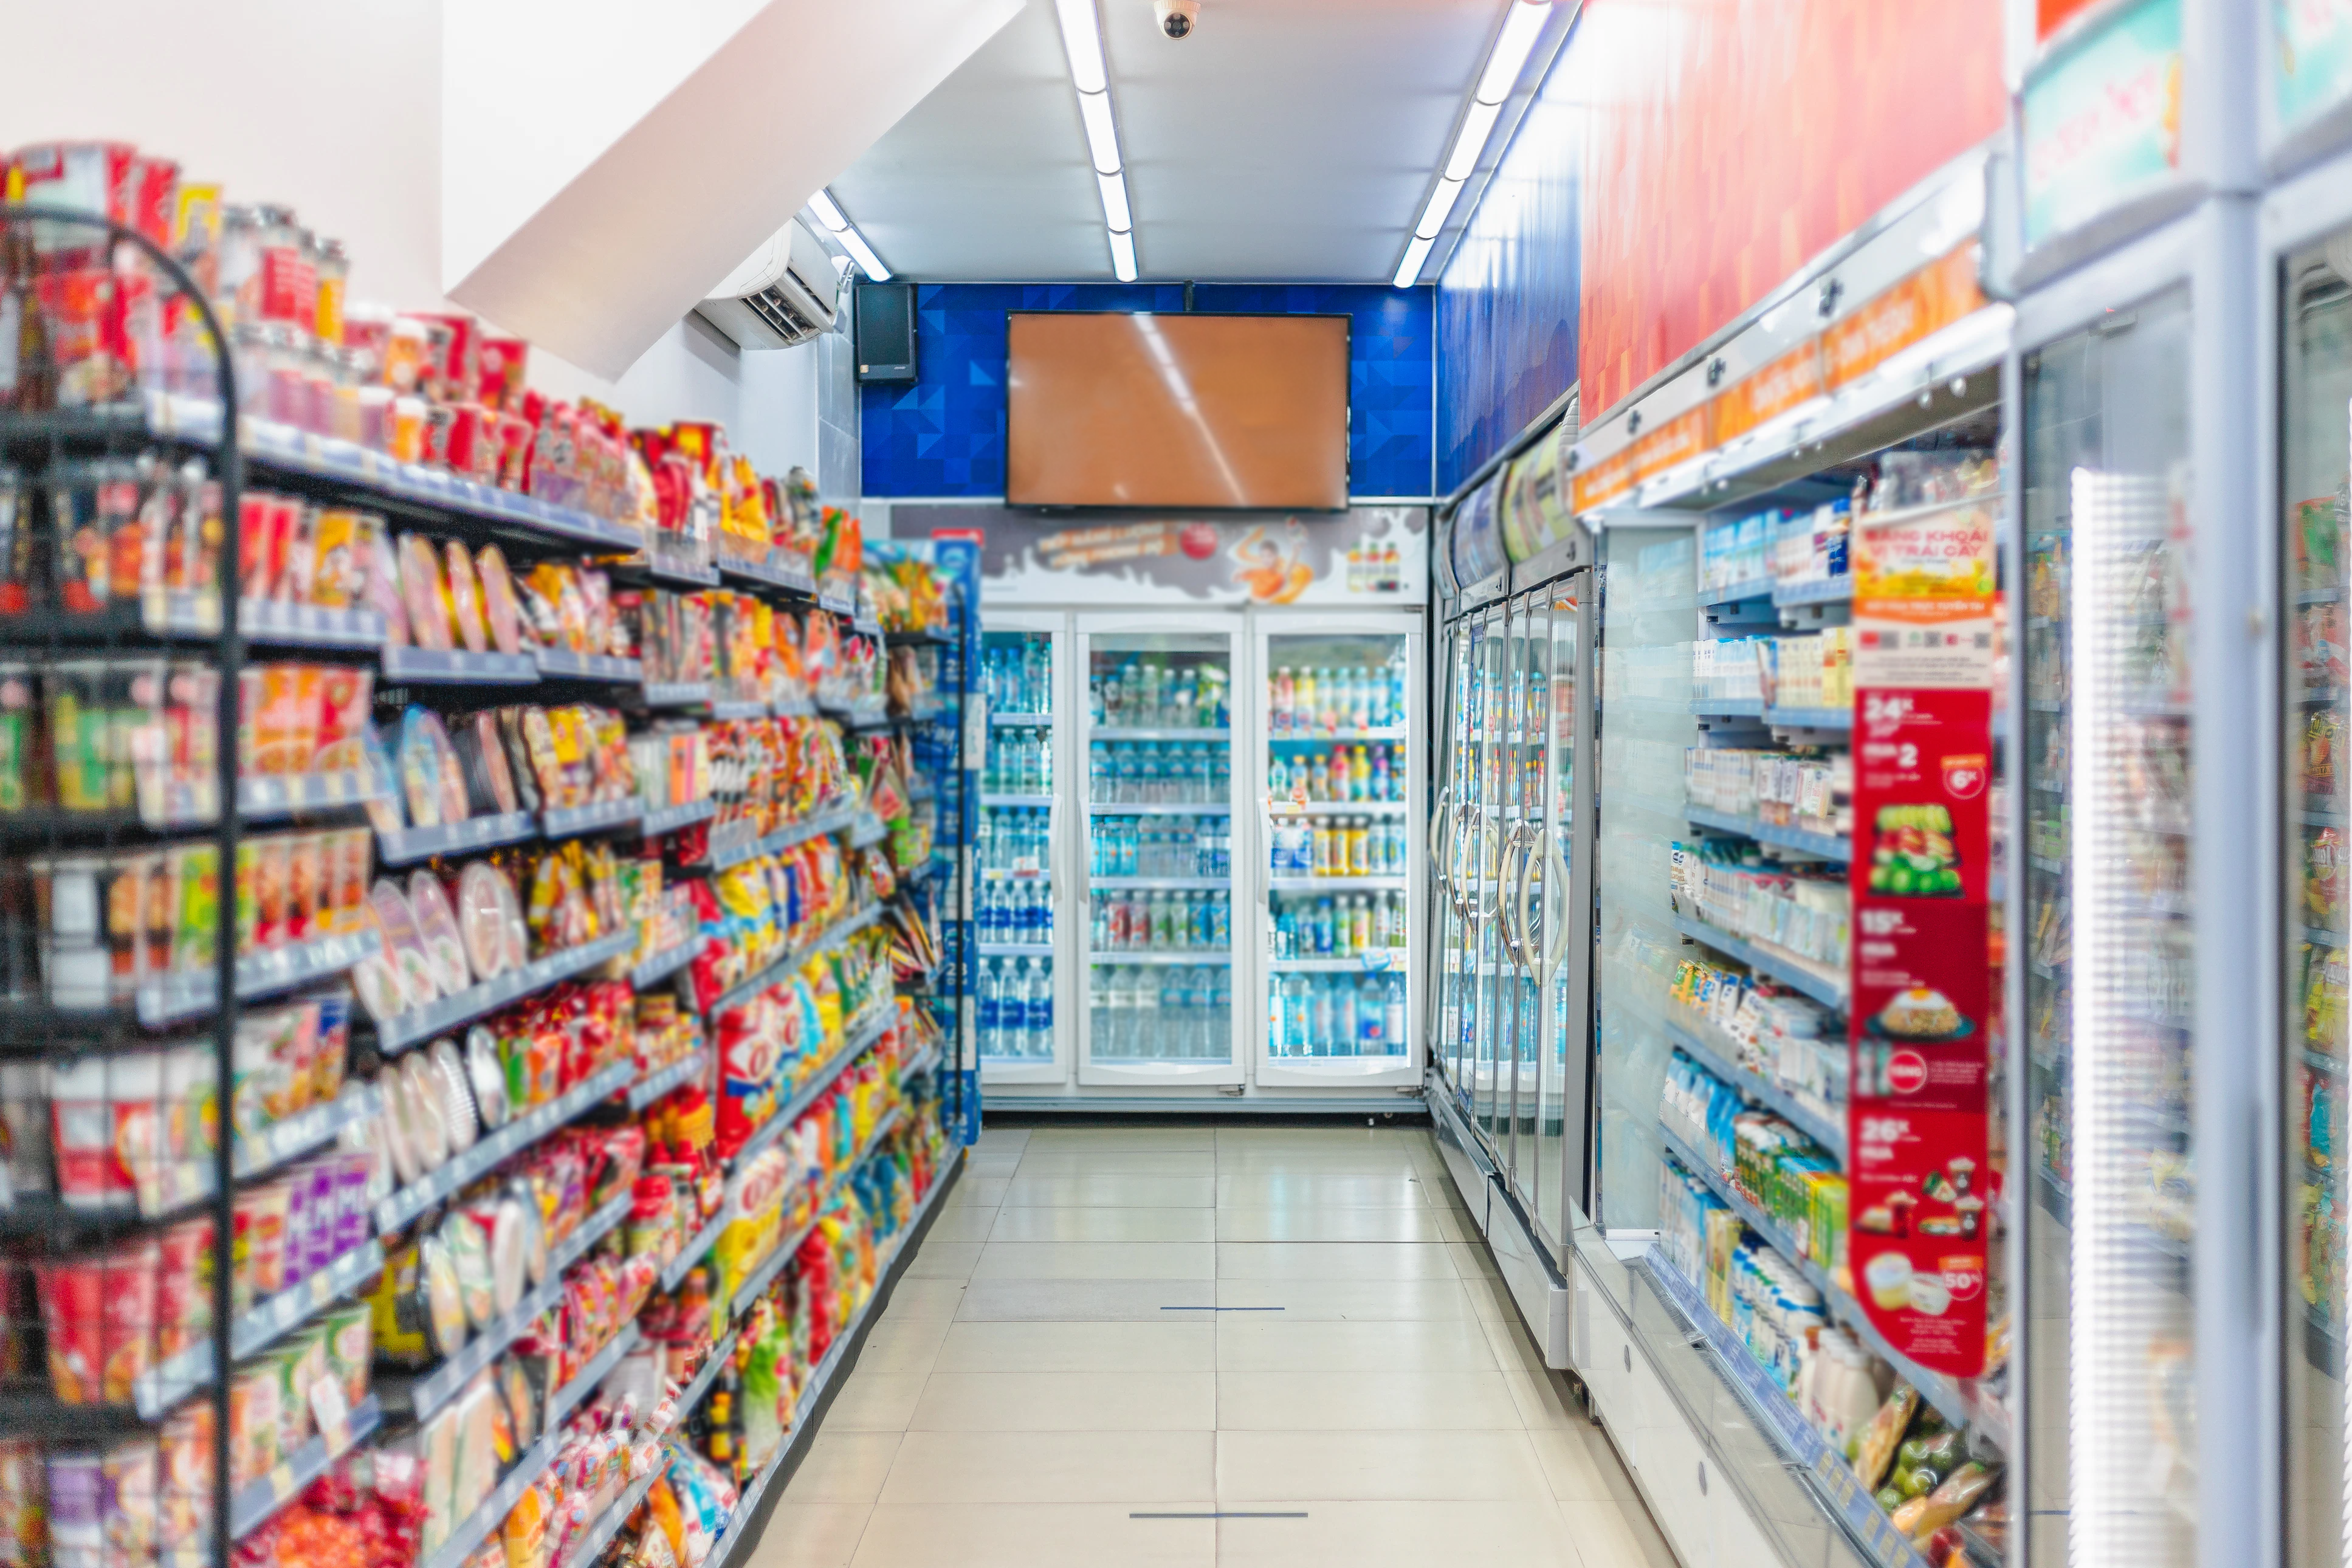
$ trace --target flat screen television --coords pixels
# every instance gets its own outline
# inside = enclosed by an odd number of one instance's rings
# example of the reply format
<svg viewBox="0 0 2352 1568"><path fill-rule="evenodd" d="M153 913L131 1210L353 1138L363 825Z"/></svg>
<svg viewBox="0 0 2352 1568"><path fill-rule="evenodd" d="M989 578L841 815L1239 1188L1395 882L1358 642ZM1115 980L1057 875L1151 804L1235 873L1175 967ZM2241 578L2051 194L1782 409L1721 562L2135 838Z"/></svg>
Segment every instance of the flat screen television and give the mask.
<svg viewBox="0 0 2352 1568"><path fill-rule="evenodd" d="M1011 312L1009 324L1006 500L1016 505L1342 510L1348 501L1349 320L1346 316L1045 312Z"/></svg>

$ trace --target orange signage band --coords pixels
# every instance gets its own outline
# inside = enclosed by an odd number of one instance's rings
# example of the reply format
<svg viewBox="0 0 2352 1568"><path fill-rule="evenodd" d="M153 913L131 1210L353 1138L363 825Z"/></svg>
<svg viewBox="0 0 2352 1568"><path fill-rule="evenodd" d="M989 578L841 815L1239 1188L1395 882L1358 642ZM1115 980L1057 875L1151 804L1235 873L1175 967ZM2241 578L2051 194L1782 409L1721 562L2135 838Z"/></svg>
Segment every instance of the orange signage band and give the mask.
<svg viewBox="0 0 2352 1568"><path fill-rule="evenodd" d="M1977 241L1971 240L1933 263L1912 273L1823 333L1822 356L1828 385L1835 389L1859 378L1903 350L1970 314L1985 303L1977 278Z"/></svg>
<svg viewBox="0 0 2352 1568"><path fill-rule="evenodd" d="M1743 436L1776 416L1822 395L1824 388L1819 338L1809 338L1717 396L1713 403L1713 439L1717 446Z"/></svg>

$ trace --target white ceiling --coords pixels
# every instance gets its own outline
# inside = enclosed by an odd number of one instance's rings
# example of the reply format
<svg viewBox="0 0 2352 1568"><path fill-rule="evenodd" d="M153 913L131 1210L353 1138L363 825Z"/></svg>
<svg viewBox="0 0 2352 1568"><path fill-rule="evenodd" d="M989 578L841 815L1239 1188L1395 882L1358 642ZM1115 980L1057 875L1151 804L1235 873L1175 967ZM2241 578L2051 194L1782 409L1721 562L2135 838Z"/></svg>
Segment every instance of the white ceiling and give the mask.
<svg viewBox="0 0 2352 1568"><path fill-rule="evenodd" d="M1204 0L1195 35L1181 43L1160 35L1150 0L1099 0L1143 279L1385 281L1392 275L1503 10L1506 0ZM921 280L1108 279L1111 273L1099 203L1051 0L1028 0L1024 10L831 185L841 205L895 272Z"/></svg>

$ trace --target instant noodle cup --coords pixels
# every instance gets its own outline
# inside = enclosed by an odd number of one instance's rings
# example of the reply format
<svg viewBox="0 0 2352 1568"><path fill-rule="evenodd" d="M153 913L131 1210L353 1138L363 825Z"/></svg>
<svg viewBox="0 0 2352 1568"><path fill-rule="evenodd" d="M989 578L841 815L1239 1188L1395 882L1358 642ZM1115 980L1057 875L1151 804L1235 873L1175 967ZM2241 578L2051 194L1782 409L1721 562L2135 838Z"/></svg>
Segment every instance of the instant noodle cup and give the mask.
<svg viewBox="0 0 2352 1568"><path fill-rule="evenodd" d="M428 870L418 870L408 880L408 902L441 994L453 996L473 983L467 950L456 916L439 879Z"/></svg>
<svg viewBox="0 0 2352 1568"><path fill-rule="evenodd" d="M140 1052L112 1058L90 1057L50 1069L51 1135L58 1199L69 1208L129 1211L145 1204L150 1213L160 1207L163 1154L162 1058L158 1053Z"/></svg>
<svg viewBox="0 0 2352 1568"><path fill-rule="evenodd" d="M441 566L429 540L419 534L402 535L397 543L403 605L406 611L409 633L418 647L446 651L454 647L454 629Z"/></svg>
<svg viewBox="0 0 2352 1568"><path fill-rule="evenodd" d="M51 1261L39 1266L38 1280L53 1388L61 1404L131 1404L138 1378L153 1366L161 1247L154 1240L121 1246L99 1255Z"/></svg>
<svg viewBox="0 0 2352 1568"><path fill-rule="evenodd" d="M282 1459L283 1384L276 1366L266 1363L247 1363L235 1373L230 1386L231 1485L241 1487L272 1470Z"/></svg>
<svg viewBox="0 0 2352 1568"><path fill-rule="evenodd" d="M387 878L377 880L368 900L383 941L383 950L399 984L403 1010L427 1005L439 994L432 965L409 903L397 883Z"/></svg>

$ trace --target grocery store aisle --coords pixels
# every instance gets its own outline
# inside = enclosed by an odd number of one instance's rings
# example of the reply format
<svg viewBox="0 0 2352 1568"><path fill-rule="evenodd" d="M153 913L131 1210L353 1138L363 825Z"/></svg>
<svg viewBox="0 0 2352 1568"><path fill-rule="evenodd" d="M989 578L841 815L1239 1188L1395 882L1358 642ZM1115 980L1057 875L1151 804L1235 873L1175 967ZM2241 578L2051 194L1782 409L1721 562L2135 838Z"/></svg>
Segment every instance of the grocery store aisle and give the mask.
<svg viewBox="0 0 2352 1568"><path fill-rule="evenodd" d="M750 1559L752 1568L918 1568L1144 1563L1459 1564L1489 1568L1670 1568L1671 1558L1606 1441L1541 1368L1423 1131L1143 1125L990 1131L923 1245Z"/></svg>

